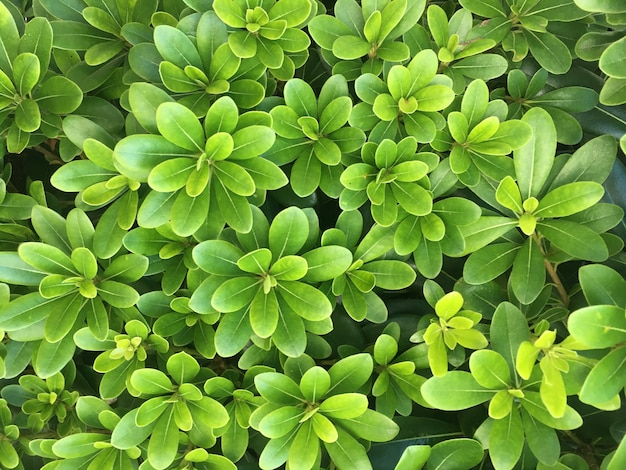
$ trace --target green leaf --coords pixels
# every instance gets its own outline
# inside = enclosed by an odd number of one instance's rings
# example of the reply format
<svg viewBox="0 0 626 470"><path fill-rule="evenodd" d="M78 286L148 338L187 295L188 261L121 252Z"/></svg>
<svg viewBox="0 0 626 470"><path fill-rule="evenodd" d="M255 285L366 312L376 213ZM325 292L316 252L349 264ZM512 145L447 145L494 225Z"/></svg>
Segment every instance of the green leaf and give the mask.
<svg viewBox="0 0 626 470"><path fill-rule="evenodd" d="M523 200L527 199L532 196L538 196L552 169L556 147L556 130L549 114L540 108L532 108L521 119L532 127L533 136L527 144L514 152L514 159L516 176Z"/></svg>
<svg viewBox="0 0 626 470"><path fill-rule="evenodd" d="M197 265L208 273L225 276L233 276L240 275L241 271L237 263L244 254L238 247L228 242L221 240L207 240L197 245L193 250L193 259Z"/></svg>
<svg viewBox="0 0 626 470"><path fill-rule="evenodd" d="M430 5L427 11L427 16L428 26L437 46L441 49L447 45L449 36L448 27L448 19L443 9L436 5Z"/></svg>
<svg viewBox="0 0 626 470"><path fill-rule="evenodd" d="M538 207L532 214L537 217L563 217L574 214L595 205L602 197L604 193L603 187L598 183L586 181L578 181L580 182L569 183L554 189L541 198Z"/></svg>
<svg viewBox="0 0 626 470"><path fill-rule="evenodd" d="M3 4L0 7L0 28L3 32L2 40L1 42L3 47L0 50L0 69L9 74L12 68L11 64L15 57L20 37L15 20L14 20L10 10Z"/></svg>
<svg viewBox="0 0 626 470"><path fill-rule="evenodd" d="M332 43L332 51L335 56L340 59L347 60L357 59L368 54L372 46L365 40L357 36L347 35L341 35Z"/></svg>
<svg viewBox="0 0 626 470"><path fill-rule="evenodd" d="M135 408L123 416L114 429L111 435L111 444L120 450L129 449L143 442L151 434L154 427L153 425L142 427L136 425L136 417L138 409Z"/></svg>
<svg viewBox="0 0 626 470"><path fill-rule="evenodd" d="M470 370L473 376L479 384L487 388L495 390L504 390L509 387L511 380L511 372L505 359L497 352L489 350L474 351L470 357Z"/></svg>
<svg viewBox="0 0 626 470"><path fill-rule="evenodd" d="M262 275L268 272L271 264L272 256L271 252L266 248L261 248L246 254L237 260L237 266L243 271L255 274Z"/></svg>
<svg viewBox="0 0 626 470"><path fill-rule="evenodd" d="M93 445L97 442L106 441L109 435L97 433L81 433L67 436L55 442L52 448L53 451L56 456L66 459L75 459L99 452L98 448Z"/></svg>
<svg viewBox="0 0 626 470"><path fill-rule="evenodd" d="M592 369L587 377L579 394L582 402L594 405L600 405L609 401L619 394L625 384L623 375L626 365L626 348L621 347L610 352L599 361Z"/></svg>
<svg viewBox="0 0 626 470"><path fill-rule="evenodd" d="M425 399L430 405L443 410L452 411L460 410L472 407L490 400L495 393L479 384L470 373L462 371L451 371L440 377L433 377L427 380L423 386L421 392Z"/></svg>
<svg viewBox="0 0 626 470"><path fill-rule="evenodd" d="M501 355L506 361L510 370L514 370L516 358L520 344L525 341L530 341L530 335L527 320L518 308L507 302L503 302L498 305L493 317L490 330L490 338L493 349Z"/></svg>
<svg viewBox="0 0 626 470"><path fill-rule="evenodd" d="M139 295L135 289L125 284L116 281L104 280L97 284L98 295L107 303L114 307L123 308L127 308L132 306L139 300Z"/></svg>
<svg viewBox="0 0 626 470"><path fill-rule="evenodd" d="M494 421L489 438L489 454L495 468L512 469L518 461L522 453L524 445L524 432L521 418L517 407L514 407L506 417Z"/></svg>
<svg viewBox="0 0 626 470"><path fill-rule="evenodd" d="M235 230L239 232L246 233L252 229L252 214L248 200L243 196L233 193L227 189L220 179L219 184L215 185L215 194L220 213L228 225Z"/></svg>
<svg viewBox="0 0 626 470"><path fill-rule="evenodd" d="M300 404L304 399L299 387L292 379L282 374L274 372L265 372L254 376L254 383L260 395L271 403L285 406L296 405Z"/></svg>
<svg viewBox="0 0 626 470"><path fill-rule="evenodd" d="M249 323L247 314L242 315L236 314L222 316L215 333L215 346L218 354L223 357L230 357L240 352L249 341L253 331Z"/></svg>
<svg viewBox="0 0 626 470"><path fill-rule="evenodd" d="M169 62L164 61L159 63L158 70L160 77L160 79L168 90L179 93L189 93L198 92L199 88L199 84L184 73L183 69Z"/></svg>
<svg viewBox="0 0 626 470"><path fill-rule="evenodd" d="M18 93L23 97L28 95L39 81L41 72L39 59L35 54L28 52L24 52L16 57L13 62L13 82L15 83Z"/></svg>
<svg viewBox="0 0 626 470"><path fill-rule="evenodd" d="M250 305L250 323L255 334L262 338L268 338L275 332L279 319L279 311L278 302L274 289L270 290L266 295L261 288L256 293Z"/></svg>
<svg viewBox="0 0 626 470"><path fill-rule="evenodd" d="M372 468L370 461L362 445L347 432L340 428L337 429L338 436L337 441L330 443L325 442L324 445L329 455L338 468L357 468L367 470Z"/></svg>
<svg viewBox="0 0 626 470"><path fill-rule="evenodd" d="M518 224L516 220L504 217L484 216L474 223L460 227L466 242L466 254L475 251L495 240L509 231L513 226Z"/></svg>
<svg viewBox="0 0 626 470"><path fill-rule="evenodd" d="M311 321L318 321L329 317L332 311L332 307L326 296L321 292L312 286L296 281L281 281L278 285L278 292L280 296L291 308L295 313L304 318Z"/></svg>
<svg viewBox="0 0 626 470"><path fill-rule="evenodd" d="M419 244L413 255L418 271L424 276L430 278L436 277L441 271L443 263L441 243L437 242L433 242L425 238L422 243Z"/></svg>
<svg viewBox="0 0 626 470"><path fill-rule="evenodd" d="M307 400L312 403L318 402L321 398L328 390L330 386L330 376L326 370L318 366L315 366L305 372L300 381L300 389Z"/></svg>
<svg viewBox="0 0 626 470"><path fill-rule="evenodd" d="M78 247L71 253L71 261L80 275L87 279L91 279L95 277L98 271L98 265L95 256L86 248L82 247Z"/></svg>
<svg viewBox="0 0 626 470"><path fill-rule="evenodd" d="M287 356L292 357L297 357L305 352L307 340L305 328L302 318L287 305L283 302L279 302L279 321L275 332L272 337L272 341L276 345L277 349Z"/></svg>
<svg viewBox="0 0 626 470"><path fill-rule="evenodd" d="M598 102L598 97L596 92L589 88L574 86L554 90L535 97L531 101L541 105L554 107L569 113L585 112L593 109Z"/></svg>
<svg viewBox="0 0 626 470"><path fill-rule="evenodd" d="M475 56L464 58L455 63L451 66L451 70L458 71L465 76L472 79L490 80L499 77L505 73L509 65L507 60L503 57L497 54L480 54Z"/></svg>
<svg viewBox="0 0 626 470"><path fill-rule="evenodd" d="M542 402L538 392L528 391L524 391L524 397L519 399L524 409L532 416L542 423L557 430L568 430L577 428L582 425L582 417L572 408L567 405L564 417L556 418L552 417Z"/></svg>
<svg viewBox="0 0 626 470"><path fill-rule="evenodd" d="M196 170L196 162L191 158L172 158L156 165L150 173L148 177L148 183L153 190L161 192L171 192L176 191L184 187L190 177Z"/></svg>
<svg viewBox="0 0 626 470"><path fill-rule="evenodd" d="M416 277L415 271L410 266L403 262L395 260L381 260L377 261L372 261L364 265L362 269L375 275L376 279L376 285L384 289L395 290L402 289L411 285Z"/></svg>
<svg viewBox="0 0 626 470"><path fill-rule="evenodd" d="M411 445L405 448L398 462L394 468L394 470L421 470L429 458L431 453L431 449L429 445Z"/></svg>
<svg viewBox="0 0 626 470"><path fill-rule="evenodd" d="M147 426L153 423L173 405L168 400L169 397L165 396L166 397L156 397L149 399L143 403L138 409L136 420L137 425L142 426Z"/></svg>
<svg viewBox="0 0 626 470"><path fill-rule="evenodd" d="M294 28L302 25L303 22L308 18L312 8L311 3L297 0L280 0L271 7L268 12L269 18L273 21L280 20L287 21L287 28Z"/></svg>
<svg viewBox="0 0 626 470"><path fill-rule="evenodd" d="M460 0L460 4L465 8L478 15L488 18L495 18L499 16L506 16L501 0Z"/></svg>
<svg viewBox="0 0 626 470"><path fill-rule="evenodd" d="M381 365L386 365L390 363L396 355L398 351L398 344L394 338L386 334L383 334L378 337L374 346L374 357L377 363Z"/></svg>
<svg viewBox="0 0 626 470"><path fill-rule="evenodd" d="M65 304L63 302L59 302L57 311L51 312L52 316L47 320L44 326L44 337L51 343L55 343L68 336L75 324L85 301L73 288L74 292L67 295L65 291L61 293L62 296L69 297L70 302ZM40 292L45 293L43 287L43 280L40 288Z"/></svg>
<svg viewBox="0 0 626 470"><path fill-rule="evenodd" d="M200 56L195 46L189 37L182 31L171 26L165 25L158 25L154 31L154 42L159 52L163 58L181 68L190 65L202 69L203 67Z"/></svg>
<svg viewBox="0 0 626 470"><path fill-rule="evenodd" d="M152 432L148 446L148 461L154 468L165 468L171 464L175 458L179 444L178 427L175 425L173 417L174 413L174 407L171 407L169 411L163 414L158 420Z"/></svg>
<svg viewBox="0 0 626 470"><path fill-rule="evenodd" d="M463 268L463 277L466 282L473 285L478 285L486 283L496 278L507 270L513 265L517 252L520 248L518 244L514 243L499 243L484 247L470 255Z"/></svg>
<svg viewBox="0 0 626 470"><path fill-rule="evenodd" d="M352 254L348 249L340 246L323 246L310 251L301 256L307 261L308 267L307 273L302 280L306 282L318 282L330 280L336 278L347 270L351 264L353 259Z"/></svg>
<svg viewBox="0 0 626 470"><path fill-rule="evenodd" d="M48 341L44 338L40 343L39 347L33 355L32 364L36 375L41 378L45 379L54 375L61 371L73 358L76 347L70 334L60 341L53 343Z"/></svg>
<svg viewBox="0 0 626 470"><path fill-rule="evenodd" d="M460 293L456 291L452 291L442 297L438 299L435 305L435 312L437 316L444 320L449 320L460 311L463 306L464 301L463 297Z"/></svg>
<svg viewBox="0 0 626 470"><path fill-rule="evenodd" d="M72 192L81 191L94 184L106 181L117 174L116 173L102 168L88 160L80 160L70 162L60 167L51 177L51 183L57 188L67 192Z"/></svg>
<svg viewBox="0 0 626 470"><path fill-rule="evenodd" d="M568 328L571 334L575 339L592 348L599 349L611 347L622 342L626 339L626 319L623 314L623 308L610 305L592 305L594 306L584 307L573 312L568 319Z"/></svg>
<svg viewBox="0 0 626 470"><path fill-rule="evenodd" d="M407 183L403 182L398 178L398 180L393 182L391 186L392 192L401 207L409 213L418 216L423 216L429 214L432 209L432 197L430 193L418 184ZM392 171L390 174L394 174Z"/></svg>
<svg viewBox="0 0 626 470"><path fill-rule="evenodd" d="M244 160L239 160L238 165L244 168L253 179L257 189L262 189L273 190L278 189L286 185L289 181L283 171L275 164L264 158L254 158L256 159Z"/></svg>
<svg viewBox="0 0 626 470"><path fill-rule="evenodd" d="M480 443L473 439L458 438L456 439L448 439L438 443L432 447L431 454L427 466L427 470L453 470L463 468L472 468L479 464L484 458L484 451Z"/></svg>
<svg viewBox="0 0 626 470"><path fill-rule="evenodd" d="M234 148L230 158L232 160L246 160L262 154L271 148L275 140L275 134L272 129L263 125L251 125L238 130L233 134Z"/></svg>
<svg viewBox="0 0 626 470"><path fill-rule="evenodd" d="M148 268L149 260L143 256L135 254L125 254L127 255L118 256L107 266L102 276L106 281L108 279L127 283L139 280L145 273Z"/></svg>
<svg viewBox="0 0 626 470"><path fill-rule="evenodd" d="M27 242L21 244L18 248L18 252L21 259L25 261L36 269L43 272L55 274L59 274L69 276L75 276L77 272L69 256L68 256L59 249L54 246L43 243L35 242Z"/></svg>
<svg viewBox="0 0 626 470"><path fill-rule="evenodd" d="M248 172L239 165L228 161L220 161L214 165L214 175L218 178L225 188L237 195L242 196L251 196L255 190L255 185L254 181Z"/></svg>
<svg viewBox="0 0 626 470"><path fill-rule="evenodd" d="M27 133L36 131L41 126L41 112L36 102L31 99L25 99L19 102L15 110L15 123L20 130Z"/></svg>
<svg viewBox="0 0 626 470"><path fill-rule="evenodd" d="M421 161L404 161L393 166L389 171L390 174L396 176L397 181L402 182L414 182L419 180L428 174L428 165Z"/></svg>
<svg viewBox="0 0 626 470"><path fill-rule="evenodd" d="M586 299L589 305L599 305L603 304L610 305L615 305L619 307L626 307L626 281L616 270L604 265L594 264L581 267L579 271L579 281Z"/></svg>
<svg viewBox="0 0 626 470"><path fill-rule="evenodd" d="M86 50L101 43L111 41L112 38L110 34L99 30L85 22L82 17L78 21L70 20L66 20L52 21L51 23L53 30L54 46L62 49L77 50ZM83 5L73 8L80 9Z"/></svg>
<svg viewBox="0 0 626 470"><path fill-rule="evenodd" d="M174 102L165 102L158 106L156 113L156 122L160 133L169 141L189 151L198 151L202 152L205 146L205 141L203 127L191 110L186 107Z"/></svg>
<svg viewBox="0 0 626 470"><path fill-rule="evenodd" d="M626 50L626 39L624 38L612 43L602 54L599 61L599 67L604 73L612 77L619 78L626 78L626 61L624 57Z"/></svg>
<svg viewBox="0 0 626 470"><path fill-rule="evenodd" d="M570 158L565 163L552 182L549 189L551 190L569 183L581 181L604 183L613 168L614 160L612 156L616 153L616 142L614 138L607 135L603 135L590 140L578 148ZM600 154L606 156L601 159L596 158Z"/></svg>
<svg viewBox="0 0 626 470"><path fill-rule="evenodd" d="M522 423L528 446L533 453L540 461L546 465L554 465L558 460L560 453L560 444L556 432L552 429L534 418L522 407L521 412Z"/></svg>
<svg viewBox="0 0 626 470"><path fill-rule="evenodd" d="M318 114L316 97L310 85L301 79L292 79L287 82L283 93L286 105L291 109L299 116L309 116L317 118ZM287 0L280 0L284 2Z"/></svg>
<svg viewBox="0 0 626 470"><path fill-rule="evenodd" d="M26 286L38 286L41 281L45 276L45 274L39 270L34 268L20 258L17 252L0 252L0 263L3 267L2 271L0 274L0 282L5 282L11 284Z"/></svg>
<svg viewBox="0 0 626 470"><path fill-rule="evenodd" d="M442 110L451 104L454 98L454 92L450 87L443 85L431 85L419 90L413 95L417 101L418 110L424 112L432 112Z"/></svg>
<svg viewBox="0 0 626 470"><path fill-rule="evenodd" d="M332 422L321 413L315 413L311 419L313 428L318 437L323 441L329 443L335 442L338 438L338 432L336 428Z"/></svg>
<svg viewBox="0 0 626 470"><path fill-rule="evenodd" d="M576 258L599 262L605 260L608 256L608 250L602 238L592 230L582 225L560 219L558 220L545 220L537 224L538 231L560 249L566 253Z"/></svg>
<svg viewBox="0 0 626 470"><path fill-rule="evenodd" d="M224 282L215 292L211 300L212 307L219 311L224 313L231 312L235 312L249 305L252 301L256 293L261 287L259 279L254 277L235 277Z"/></svg>
<svg viewBox="0 0 626 470"><path fill-rule="evenodd" d="M368 407L367 396L357 393L343 393L326 398L319 406L319 411L328 416L337 419L351 419L360 417L367 411Z"/></svg>
<svg viewBox="0 0 626 470"><path fill-rule="evenodd" d="M331 378L331 387L328 392L328 395L333 395L352 392L358 389L367 382L371 375L373 370L373 361L371 355L364 353L352 355L342 359L331 366L328 372Z"/></svg>
<svg viewBox="0 0 626 470"><path fill-rule="evenodd" d="M390 418L378 412L366 408L364 413L355 418L335 418L336 422L349 431L353 435L360 438L375 442L384 442L392 439L399 433L399 426Z"/></svg>
<svg viewBox="0 0 626 470"><path fill-rule="evenodd" d="M108 12L96 7L89 6L82 11L83 16L87 22L96 28L114 35L119 35L121 28L117 22Z"/></svg>
<svg viewBox="0 0 626 470"><path fill-rule="evenodd" d="M302 278L306 274L308 267L306 260L300 256L292 255L288 255L277 260L270 269L269 272L277 281L296 281Z"/></svg>
<svg viewBox="0 0 626 470"><path fill-rule="evenodd" d="M319 106L321 110L319 121L320 125L320 133L327 135L332 133L338 130L346 124L350 115L352 108L352 100L347 96L339 96L322 108L320 102Z"/></svg>
<svg viewBox="0 0 626 470"><path fill-rule="evenodd" d="M161 395L168 394L174 391L174 386L170 380L161 370L145 368L143 369L135 370L130 377L130 382L135 389L140 392L149 395Z"/></svg>
<svg viewBox="0 0 626 470"><path fill-rule="evenodd" d="M618 0L576 0L575 3L578 7L586 11L602 12L611 13L620 13L624 11L624 7L622 3Z"/></svg>
<svg viewBox="0 0 626 470"><path fill-rule="evenodd" d="M528 238L516 253L511 274L510 281L512 289L516 297L524 304L530 304L538 297L544 287L546 274L543 255L533 238Z"/></svg>
<svg viewBox="0 0 626 470"><path fill-rule="evenodd" d="M200 370L200 367L197 361L191 356L185 352L180 352L170 356L166 365L168 373L179 385L187 382L191 382L198 374Z"/></svg>
<svg viewBox="0 0 626 470"><path fill-rule="evenodd" d="M148 176L154 167L163 162L171 158L173 155L180 156L188 155L188 152L182 148L170 142L164 137L156 135L132 135L123 139L115 146L114 155L115 162L121 173L132 179L142 182L147 182Z"/></svg>
<svg viewBox="0 0 626 470"><path fill-rule="evenodd" d="M300 407L292 406L283 406L266 415L260 422L258 427L260 432L266 437L273 439L279 438L288 434L298 427L301 419L305 413L305 410Z"/></svg>
<svg viewBox="0 0 626 470"><path fill-rule="evenodd" d="M625 445L623 437L617 449L610 457L608 461L607 470L614 470L618 468L626 462L626 444ZM607 462L605 460L603 463Z"/></svg>
<svg viewBox="0 0 626 470"><path fill-rule="evenodd" d="M278 259L283 256L296 254L304 245L309 235L309 228L308 220L304 212L300 209L296 207L290 207L277 214L272 223L269 230L269 247L272 252L274 259Z"/></svg>
<svg viewBox="0 0 626 470"><path fill-rule="evenodd" d="M552 33L544 32L536 32L525 29L524 34L527 40L531 52L533 56L542 67L553 74L564 74L570 69L572 59L569 50L565 44Z"/></svg>
<svg viewBox="0 0 626 470"><path fill-rule="evenodd" d="M204 146L204 150L207 160L215 162L218 161L223 161L231 155L234 148L234 142L232 136L225 132L218 132L209 136Z"/></svg>
<svg viewBox="0 0 626 470"><path fill-rule="evenodd" d="M520 190L512 177L508 176L501 181L496 190L496 200L501 204L507 208L518 214L522 214L525 212L522 206L522 200Z"/></svg>

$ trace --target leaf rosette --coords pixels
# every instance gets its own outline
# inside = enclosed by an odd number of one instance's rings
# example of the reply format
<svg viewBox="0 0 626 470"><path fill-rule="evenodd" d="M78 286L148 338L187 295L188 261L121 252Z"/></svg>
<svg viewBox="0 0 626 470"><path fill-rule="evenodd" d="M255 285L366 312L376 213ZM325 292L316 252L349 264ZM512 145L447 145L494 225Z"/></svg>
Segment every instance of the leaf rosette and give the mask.
<svg viewBox="0 0 626 470"><path fill-rule="evenodd" d="M365 468L370 464L364 448L357 439L378 442L384 442L393 438L399 431L398 425L385 415L369 409L367 397L355 391L367 382L372 372L373 362L369 354L356 354L335 363L328 371L318 366L314 366L305 371L298 383L289 376L274 372L261 373L255 377L255 386L267 403L257 408L250 418L251 425L270 439L262 451L259 461L261 468L274 469L285 463L304 469L313 469L321 456L322 444L336 466L350 466L356 463Z"/></svg>
<svg viewBox="0 0 626 470"><path fill-rule="evenodd" d="M278 213L270 225L259 210L255 210L257 231L249 237L241 235L237 245L224 240L210 240L202 242L193 249L193 257L197 265L211 276L198 287L190 299L192 303L201 298L209 299L212 308L223 314L217 328L215 340L218 353L225 356L232 356L241 350L252 336L270 342L288 356L296 357L304 352L307 344L306 331L324 334L332 329L331 315L332 304L325 294L314 286L319 282L331 279L343 273L351 263L352 257L347 249L339 247L335 250L328 247L314 255L306 252L309 236L309 223L306 213L301 209L291 207ZM310 265L306 258L316 263Z"/></svg>
<svg viewBox="0 0 626 470"><path fill-rule="evenodd" d="M274 107L270 111L273 121L272 125L277 134L276 142L266 157L280 166L293 162L289 178L292 189L300 197L310 196L319 186L324 193L332 197L337 197L342 189L339 178L344 166L340 165L346 155L358 150L365 141L364 131L346 125L352 109L352 100L349 95L348 85L343 75L334 75L324 83L317 99L311 86L301 79L291 79L285 85L283 92L285 103Z"/></svg>
<svg viewBox="0 0 626 470"><path fill-rule="evenodd" d="M369 140L373 142L380 142L384 139L393 139L405 135L411 136L421 143L431 142L435 138L437 130L443 129L445 122L439 111L443 110L451 104L455 97L450 78L437 73L439 64L436 54L432 50L428 49L418 53L406 66L394 65L386 75L384 81L372 73L364 73L355 82L355 92L363 102L354 107L349 120L350 124L365 131L370 131Z"/></svg>
<svg viewBox="0 0 626 470"><path fill-rule="evenodd" d="M202 124L190 109L176 102L163 102L156 108L154 119L159 135L131 135L121 140L116 146L114 152L116 166L123 175L141 182L147 182L152 190L143 201L140 213L145 206L158 206L160 212L169 214L174 234L185 237L191 235L207 223L214 226L226 223L236 231L249 232L252 226L252 213L248 199L258 191L279 188L288 182L285 175L275 164L264 158L257 158L271 148L276 136L271 127L271 118L268 114L254 111L240 116L236 105L230 97L222 97L212 105Z"/></svg>

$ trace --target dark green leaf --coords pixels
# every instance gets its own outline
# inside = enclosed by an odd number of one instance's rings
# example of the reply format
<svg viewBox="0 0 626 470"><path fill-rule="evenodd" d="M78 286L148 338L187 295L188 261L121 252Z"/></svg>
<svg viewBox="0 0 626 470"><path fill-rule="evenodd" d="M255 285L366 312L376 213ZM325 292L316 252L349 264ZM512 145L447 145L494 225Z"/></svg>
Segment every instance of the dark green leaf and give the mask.
<svg viewBox="0 0 626 470"><path fill-rule="evenodd" d="M623 314L623 308L610 305L595 305L579 309L572 313L568 320L568 329L573 337L587 346L598 349L611 347L622 342L626 339L626 319Z"/></svg>
<svg viewBox="0 0 626 470"><path fill-rule="evenodd" d="M510 280L513 291L518 299L524 304L530 304L537 298L544 286L546 274L543 255L538 246L532 238L528 238L522 246L516 253Z"/></svg>
<svg viewBox="0 0 626 470"><path fill-rule="evenodd" d="M427 467L428 470L453 470L463 468L472 468L480 463L484 456L484 452L479 442L472 439L459 438L455 439L448 439L433 446L431 452Z"/></svg>
<svg viewBox="0 0 626 470"><path fill-rule="evenodd" d="M505 469L505 468L512 469L520 458L524 445L524 432L520 415L517 407L514 407L506 417L494 421L490 434L489 443L489 451L491 459L495 467Z"/></svg>

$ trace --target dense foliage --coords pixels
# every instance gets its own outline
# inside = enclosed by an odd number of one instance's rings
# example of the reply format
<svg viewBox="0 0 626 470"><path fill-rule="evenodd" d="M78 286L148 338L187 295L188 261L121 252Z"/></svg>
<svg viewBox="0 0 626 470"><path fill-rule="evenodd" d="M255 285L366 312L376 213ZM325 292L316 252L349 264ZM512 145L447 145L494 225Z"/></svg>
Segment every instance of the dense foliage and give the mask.
<svg viewBox="0 0 626 470"><path fill-rule="evenodd" d="M626 413L621 404L626 377L626 157L626 3L622 0L207 0L0 0L0 435L0 469L88 470L369 469L389 470L448 469L626 469Z"/></svg>

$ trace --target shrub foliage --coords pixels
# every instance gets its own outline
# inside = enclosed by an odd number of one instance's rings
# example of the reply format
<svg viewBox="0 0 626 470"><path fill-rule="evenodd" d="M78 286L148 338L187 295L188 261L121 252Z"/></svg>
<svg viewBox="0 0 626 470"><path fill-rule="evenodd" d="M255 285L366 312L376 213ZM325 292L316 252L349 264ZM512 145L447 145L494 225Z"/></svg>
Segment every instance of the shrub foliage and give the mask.
<svg viewBox="0 0 626 470"><path fill-rule="evenodd" d="M373 469L616 470L626 468L626 414L621 404L626 377L625 189L626 185L626 5L620 0L194 0L0 0L0 422L0 469L88 470Z"/></svg>

